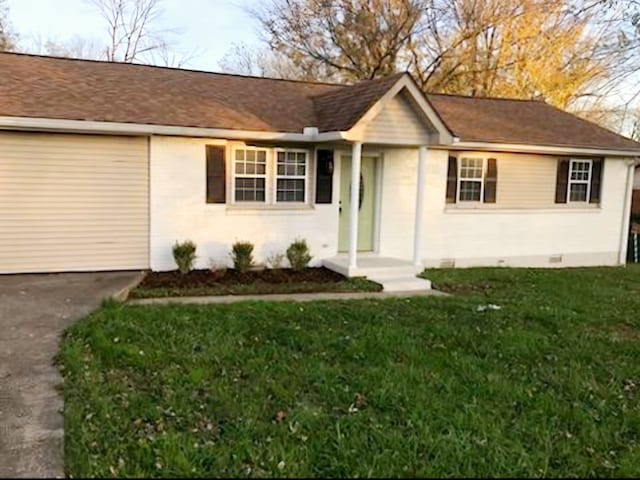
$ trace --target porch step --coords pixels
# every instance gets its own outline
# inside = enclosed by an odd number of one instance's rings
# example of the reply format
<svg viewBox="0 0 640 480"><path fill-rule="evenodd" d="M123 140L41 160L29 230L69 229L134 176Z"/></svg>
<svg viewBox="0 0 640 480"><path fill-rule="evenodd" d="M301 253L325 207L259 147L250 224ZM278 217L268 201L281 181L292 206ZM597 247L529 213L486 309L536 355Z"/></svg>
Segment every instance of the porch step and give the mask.
<svg viewBox="0 0 640 480"><path fill-rule="evenodd" d="M328 268L349 277L392 277L396 278L403 277L413 277L422 271L421 267L416 266L411 262L404 260L381 257L363 257L358 259L358 265L355 269L348 266L348 258L345 256L340 256L323 260L323 265Z"/></svg>
<svg viewBox="0 0 640 480"><path fill-rule="evenodd" d="M323 266L349 277L363 277L383 285L383 291L391 292L412 291L425 291L431 289L431 281L415 277L424 269L407 260L372 255L363 255L359 257L356 268L349 268L348 263L348 257L343 255L323 260Z"/></svg>
<svg viewBox="0 0 640 480"><path fill-rule="evenodd" d="M367 275L368 279L382 285L385 292L414 291L422 291L431 289L431 283L429 280L418 278L413 275L409 276L407 275L397 276L385 275L381 276L371 275Z"/></svg>

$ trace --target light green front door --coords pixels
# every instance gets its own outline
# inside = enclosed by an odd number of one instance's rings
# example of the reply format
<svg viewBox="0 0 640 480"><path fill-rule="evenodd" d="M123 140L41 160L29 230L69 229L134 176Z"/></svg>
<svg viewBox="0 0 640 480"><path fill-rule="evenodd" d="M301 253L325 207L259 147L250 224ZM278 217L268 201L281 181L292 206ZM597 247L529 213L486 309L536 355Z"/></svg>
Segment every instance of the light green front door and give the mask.
<svg viewBox="0 0 640 480"><path fill-rule="evenodd" d="M361 164L360 206L358 220L358 251L373 251L374 243L376 172L377 158L362 156ZM348 252L349 242L350 181L351 177L351 156L341 156L341 165L340 212L339 241L338 248L340 252Z"/></svg>

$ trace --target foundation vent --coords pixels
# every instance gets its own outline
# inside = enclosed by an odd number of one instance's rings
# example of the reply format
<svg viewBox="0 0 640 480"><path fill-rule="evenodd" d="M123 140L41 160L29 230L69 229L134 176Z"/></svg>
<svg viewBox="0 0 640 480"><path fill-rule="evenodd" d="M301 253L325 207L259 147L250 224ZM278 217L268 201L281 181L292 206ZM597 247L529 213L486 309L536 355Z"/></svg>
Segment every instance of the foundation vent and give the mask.
<svg viewBox="0 0 640 480"><path fill-rule="evenodd" d="M455 268L455 259L442 259L440 262L440 268Z"/></svg>
<svg viewBox="0 0 640 480"><path fill-rule="evenodd" d="M556 255L553 255L549 257L549 263L552 264L557 264L562 263L563 259L563 256L560 254Z"/></svg>

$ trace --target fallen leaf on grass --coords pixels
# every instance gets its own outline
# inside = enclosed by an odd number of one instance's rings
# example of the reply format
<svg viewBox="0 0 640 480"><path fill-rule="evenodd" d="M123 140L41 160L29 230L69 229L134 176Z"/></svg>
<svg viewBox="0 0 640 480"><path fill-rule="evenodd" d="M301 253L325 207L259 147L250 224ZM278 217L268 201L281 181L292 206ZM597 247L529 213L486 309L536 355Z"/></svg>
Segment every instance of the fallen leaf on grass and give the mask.
<svg viewBox="0 0 640 480"><path fill-rule="evenodd" d="M364 395L360 393L356 393L355 397L354 406L358 408L362 408L366 407L366 399Z"/></svg>
<svg viewBox="0 0 640 480"><path fill-rule="evenodd" d="M275 423L281 424L280 423L284 422L287 416L287 412L284 410L279 410L276 414L274 418Z"/></svg>

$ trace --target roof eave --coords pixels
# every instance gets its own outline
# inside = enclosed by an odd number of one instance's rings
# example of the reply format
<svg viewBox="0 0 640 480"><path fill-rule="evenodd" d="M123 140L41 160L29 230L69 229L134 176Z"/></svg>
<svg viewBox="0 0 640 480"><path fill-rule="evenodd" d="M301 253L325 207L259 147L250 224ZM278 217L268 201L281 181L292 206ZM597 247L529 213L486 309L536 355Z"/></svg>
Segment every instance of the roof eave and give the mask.
<svg viewBox="0 0 640 480"><path fill-rule="evenodd" d="M319 132L312 128L300 133L269 131L258 131L212 128L126 123L95 121L25 117L14 117L0 116L0 130L12 130L67 133L89 133L111 135L149 136L156 135L214 138L225 138L243 140L284 141L301 142L319 142L338 141L344 138L343 132Z"/></svg>
<svg viewBox="0 0 640 480"><path fill-rule="evenodd" d="M596 147L582 146L542 145L522 144L518 144L494 142L466 141L459 140L449 145L442 146L442 148L448 148L454 150L475 150L543 154L568 155L595 155L613 157L633 157L640 156L640 149Z"/></svg>

